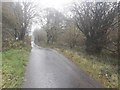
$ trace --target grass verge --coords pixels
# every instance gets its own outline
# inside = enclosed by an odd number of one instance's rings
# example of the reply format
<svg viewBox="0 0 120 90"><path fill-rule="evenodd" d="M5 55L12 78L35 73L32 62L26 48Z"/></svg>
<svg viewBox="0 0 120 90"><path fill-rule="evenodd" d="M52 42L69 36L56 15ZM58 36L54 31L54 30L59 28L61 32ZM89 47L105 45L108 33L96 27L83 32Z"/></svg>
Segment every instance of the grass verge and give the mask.
<svg viewBox="0 0 120 90"><path fill-rule="evenodd" d="M0 51L0 89L2 89L2 53Z"/></svg>
<svg viewBox="0 0 120 90"><path fill-rule="evenodd" d="M108 56L103 54L102 56L102 54L98 56L89 55L79 51L78 53L75 49L75 51L69 49L69 50L58 48L60 49L56 48L56 50L60 52L66 56L68 58L78 65L78 66L86 72L92 77L97 80L102 84L103 84L104 87L109 88L118 88L119 84L118 86L118 62L117 62L118 60L114 58L108 57Z"/></svg>
<svg viewBox="0 0 120 90"><path fill-rule="evenodd" d="M29 51L27 48L23 48L21 49L10 49L6 51L2 52L2 88L20 88L20 87L22 83L25 69L26 63L28 59Z"/></svg>

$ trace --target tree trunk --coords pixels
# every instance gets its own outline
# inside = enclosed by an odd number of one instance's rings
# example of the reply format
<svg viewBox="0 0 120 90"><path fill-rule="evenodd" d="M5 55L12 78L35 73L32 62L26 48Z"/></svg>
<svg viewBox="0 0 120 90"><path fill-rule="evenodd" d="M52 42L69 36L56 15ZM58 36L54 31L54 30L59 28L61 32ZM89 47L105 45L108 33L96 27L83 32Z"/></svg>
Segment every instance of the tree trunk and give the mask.
<svg viewBox="0 0 120 90"><path fill-rule="evenodd" d="M47 31L47 44L49 44L50 39L49 34Z"/></svg>
<svg viewBox="0 0 120 90"><path fill-rule="evenodd" d="M19 40L23 40L22 41L24 40L26 28L22 28L22 29L19 36Z"/></svg>

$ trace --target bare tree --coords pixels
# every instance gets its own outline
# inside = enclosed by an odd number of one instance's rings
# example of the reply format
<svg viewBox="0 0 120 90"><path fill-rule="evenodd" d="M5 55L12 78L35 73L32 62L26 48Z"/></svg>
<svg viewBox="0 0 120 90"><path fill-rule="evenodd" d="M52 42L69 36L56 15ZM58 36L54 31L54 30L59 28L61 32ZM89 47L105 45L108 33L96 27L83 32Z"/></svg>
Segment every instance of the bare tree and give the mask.
<svg viewBox="0 0 120 90"><path fill-rule="evenodd" d="M80 40L79 35L80 37L80 32L76 26L73 18L68 18L66 21L66 23L65 30L63 34L65 35L65 37L61 39L65 39L66 43L68 44L70 48L72 48L76 46L77 46L78 40L79 39ZM80 42L81 41L79 41L79 42Z"/></svg>
<svg viewBox="0 0 120 90"><path fill-rule="evenodd" d="M32 4L32 2L22 2L21 6L23 6L23 10L22 8L23 12L23 19L21 31L19 36L19 40L24 40L24 37L28 27L31 21L37 14L35 9L35 5Z"/></svg>
<svg viewBox="0 0 120 90"><path fill-rule="evenodd" d="M61 13L55 9L53 8L48 8L46 9L45 10L45 18L46 24L43 26L46 31L47 35L47 42L49 45L50 41L52 43L56 41L57 40L57 36L60 32L63 26L64 18L65 17L61 14L63 13Z"/></svg>
<svg viewBox="0 0 120 90"><path fill-rule="evenodd" d="M3 38L2 36L3 42L8 39L15 39L16 37L16 28L17 30L20 29L20 25L17 23L19 22L16 15L15 16L14 9L14 3L12 2L2 2L2 30Z"/></svg>
<svg viewBox="0 0 120 90"><path fill-rule="evenodd" d="M3 22L2 22L4 26L8 28L8 30L4 31L10 34L16 38L14 39L18 38L18 40L24 40L25 35L28 27L31 23L31 20L36 16L36 12L35 7L31 2L3 2L2 5L2 10L3 8L2 13L2 17L3 21L2 19Z"/></svg>
<svg viewBox="0 0 120 90"><path fill-rule="evenodd" d="M79 29L80 30L81 30L86 37L86 51L89 53L100 53L104 46L105 44L106 46L107 36L109 31L108 30L113 22L114 18L116 15L116 8L117 2L94 2L96 3L92 2L82 2L84 3L80 3L74 4L73 11L75 16L76 24Z"/></svg>

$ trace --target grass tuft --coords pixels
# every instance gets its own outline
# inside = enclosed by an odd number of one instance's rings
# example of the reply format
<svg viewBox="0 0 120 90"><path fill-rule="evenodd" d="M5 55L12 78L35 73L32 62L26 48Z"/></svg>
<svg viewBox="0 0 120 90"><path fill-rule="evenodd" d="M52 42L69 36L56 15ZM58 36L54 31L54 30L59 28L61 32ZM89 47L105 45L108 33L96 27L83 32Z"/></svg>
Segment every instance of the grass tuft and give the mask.
<svg viewBox="0 0 120 90"><path fill-rule="evenodd" d="M25 48L21 48L23 49L10 49L6 51L2 52L2 88L20 88L21 84L22 83L25 69L25 66L28 59L29 52L30 51Z"/></svg>

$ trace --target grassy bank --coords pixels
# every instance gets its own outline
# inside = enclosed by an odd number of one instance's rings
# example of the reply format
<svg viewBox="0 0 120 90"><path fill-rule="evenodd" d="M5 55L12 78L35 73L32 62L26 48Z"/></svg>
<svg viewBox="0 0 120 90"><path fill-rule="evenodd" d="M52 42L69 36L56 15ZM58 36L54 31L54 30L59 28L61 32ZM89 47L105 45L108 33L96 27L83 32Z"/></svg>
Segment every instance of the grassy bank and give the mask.
<svg viewBox="0 0 120 90"><path fill-rule="evenodd" d="M80 51L67 49L59 48L60 49L56 48L56 50L60 52L75 63L82 69L86 72L92 77L97 80L102 84L103 84L104 87L111 88L118 88L118 66L117 66L118 64L117 59L110 57L104 54L102 54L98 56L89 55L83 52L81 52L82 50Z"/></svg>
<svg viewBox="0 0 120 90"><path fill-rule="evenodd" d="M23 77L25 69L26 63L28 59L29 54L29 50L27 48L23 48L21 49L10 49L6 51L2 52L2 88L18 88L20 87L23 80Z"/></svg>
<svg viewBox="0 0 120 90"><path fill-rule="evenodd" d="M0 90L2 86L2 53L0 51Z"/></svg>

